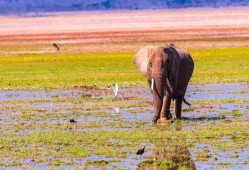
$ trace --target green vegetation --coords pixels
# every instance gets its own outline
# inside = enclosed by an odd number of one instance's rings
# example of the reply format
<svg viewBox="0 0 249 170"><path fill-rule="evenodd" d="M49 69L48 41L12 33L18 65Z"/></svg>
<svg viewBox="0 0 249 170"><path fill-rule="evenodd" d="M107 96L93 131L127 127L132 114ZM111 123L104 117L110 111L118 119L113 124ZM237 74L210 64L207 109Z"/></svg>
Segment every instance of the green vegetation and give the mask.
<svg viewBox="0 0 249 170"><path fill-rule="evenodd" d="M86 159L85 166L89 166L110 168L114 168L115 162L122 162L128 159L131 155L135 156L136 151L141 147L146 145L146 153L151 153L138 165L141 167L151 167L192 169L193 161L189 153L188 148L198 149L195 156L197 161L205 161L218 155L210 154L209 148L204 148L204 152L198 145L199 143L207 145L217 151L236 151L246 149L249 145L248 136L249 122L242 116L238 116L238 111L223 112L218 115L210 115L211 118L201 116L180 121L175 121L174 124L167 124L151 125L149 118L136 118L131 122L131 115L135 116L144 112L148 112L151 105L149 101L142 101L138 98L132 98L128 101L119 99L112 100L108 99L87 99L86 101L81 99L54 101L54 99L34 101L35 100L27 100L15 102L0 102L1 113L8 117L2 120L2 125L0 143L0 157L5 157L8 161L0 160L0 164L6 167L11 166L23 167L25 164L21 162L22 159L29 160L50 166L60 166L62 165L81 166L77 160ZM205 100L197 102L203 107L195 107L187 112L194 112L202 109L208 112L213 112L217 104L217 100ZM249 100L240 100L237 104L243 106ZM68 121L73 117L78 123L73 124ZM119 107L121 111L115 114L113 108ZM45 103L50 103L50 108L44 107ZM91 159L92 154L101 159ZM230 101L223 100L223 104L228 104ZM124 116L126 112L129 112L130 116ZM233 115L232 119L225 118ZM223 105L218 101L219 105Z"/></svg>
<svg viewBox="0 0 249 170"><path fill-rule="evenodd" d="M158 140L155 144L157 146L154 150L153 160L148 160L140 163L138 167L150 167L152 168L153 166L158 167L165 169L181 169L179 168L186 169L195 169L195 166L190 154L190 153L186 145L186 140L182 138L162 137L162 138Z"/></svg>
<svg viewBox="0 0 249 170"><path fill-rule="evenodd" d="M125 52L123 53L117 52L111 53L67 54L29 54L7 55L0 55L0 88L21 89L36 89L59 88L69 88L75 85L86 85L88 86L96 84L100 88L115 82L118 82L122 87L143 86L147 86L147 80L138 72L133 64L132 59L135 53L133 52ZM249 81L249 49L245 48L226 48L222 49L189 49L190 52L195 62L195 68L191 83L214 83L237 82L245 82Z"/></svg>
<svg viewBox="0 0 249 170"><path fill-rule="evenodd" d="M76 84L79 85L92 85L96 84L101 86L116 82L124 83L125 82L133 83L138 81L142 77L138 74L137 74L131 60L133 53L100 53L96 54L35 54L11 56L0 56L0 70L1 74L0 79L0 88L26 88L30 89L53 88L69 88Z"/></svg>
<svg viewBox="0 0 249 170"><path fill-rule="evenodd" d="M183 109L183 114L190 113L194 116L169 124L152 125L147 113L152 111L152 102L146 98L139 97L135 95L126 97L114 98L103 90L97 91L103 95L98 96L94 90L88 90L89 86L101 88L117 81L122 87L138 87L147 86L147 81L136 69L132 62L135 52L83 53L14 54L12 49L7 46L0 56L0 89L23 89L80 88L91 92L88 94L83 94L78 98L72 94L67 96L53 96L52 98L35 100L1 101L0 104L2 125L0 131L0 158L0 167L24 168L30 165L24 161L45 165L50 168L66 168L62 166L81 168L83 163L87 170L95 167L105 169L123 169L118 165L134 160L142 160L136 164L140 167L158 167L164 169L193 169L193 159L189 152L189 148L194 149L194 161L207 161L213 158L217 166L230 166L234 163L223 162L217 159L219 152L232 151L231 158L239 158L238 152L249 147L249 131L248 133L249 123L245 118L246 114L241 108L247 108L248 99L228 99L192 100L193 107ZM245 48L221 48L219 49L188 49L195 62L195 69L191 84L209 83L249 82L249 50ZM135 157L136 150L146 145L146 155ZM38 46L29 46L30 51L49 49L48 45ZM232 104L239 106L236 110L222 109L223 104ZM23 48L19 45L15 50L22 53ZM76 124L68 121L73 118L78 122ZM239 93L246 93L246 91L239 91ZM120 108L117 112L115 108Z"/></svg>
<svg viewBox="0 0 249 170"><path fill-rule="evenodd" d="M249 48L222 48L220 49L190 49L189 51L194 60L195 64L195 68L192 80L193 83L212 83L239 82L249 82Z"/></svg>

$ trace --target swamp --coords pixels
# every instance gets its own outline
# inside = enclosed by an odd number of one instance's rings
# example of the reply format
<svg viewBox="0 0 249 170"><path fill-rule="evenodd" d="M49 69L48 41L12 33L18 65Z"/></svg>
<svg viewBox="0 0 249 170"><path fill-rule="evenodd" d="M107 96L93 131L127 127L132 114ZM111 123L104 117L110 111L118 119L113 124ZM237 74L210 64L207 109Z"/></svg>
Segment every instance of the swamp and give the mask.
<svg viewBox="0 0 249 170"><path fill-rule="evenodd" d="M249 169L249 43L248 39L249 31L249 10L244 8L218 9L194 10L142 11L131 12L123 11L97 13L93 12L72 14L57 14L33 17L21 16L0 16L5 23L0 23L0 169L153 169ZM182 115L183 119L170 123L152 124L151 120L154 112L153 100L146 79L136 69L132 61L135 54L141 47L149 45L157 45L172 42L177 46L187 49L195 62L195 69L186 93L185 98L191 103L191 107L183 104ZM119 88L117 97L107 86L117 83ZM136 156L136 151L146 146L144 154ZM166 21L167 16L175 18L174 22ZM171 110L174 115L174 102L172 102ZM53 47L53 43L57 43L59 50ZM240 20L228 20L240 16ZM156 20L157 16L163 16ZM185 21L180 22L179 18ZM141 22L146 24L141 26Z"/></svg>

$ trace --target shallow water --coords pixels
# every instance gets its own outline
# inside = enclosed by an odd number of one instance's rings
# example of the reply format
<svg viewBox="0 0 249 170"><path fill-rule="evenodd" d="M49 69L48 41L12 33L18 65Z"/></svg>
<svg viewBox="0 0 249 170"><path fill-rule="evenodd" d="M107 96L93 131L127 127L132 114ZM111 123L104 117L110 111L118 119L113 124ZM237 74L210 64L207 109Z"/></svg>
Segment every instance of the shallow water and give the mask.
<svg viewBox="0 0 249 170"><path fill-rule="evenodd" d="M41 100L39 99L45 100L53 98L61 98L59 99L68 98L79 98L83 95L88 94L90 93L84 92L81 90L73 89L75 90L49 90L43 91L45 90L24 91L15 91L17 90L9 91L0 91L0 102L2 101L6 101L25 100Z"/></svg>
<svg viewBox="0 0 249 170"><path fill-rule="evenodd" d="M189 86L187 90L186 96L191 99L201 99L199 100L208 99L223 99L238 98L236 99L243 98L249 98L249 84L231 83L227 84L213 84L203 85Z"/></svg>
<svg viewBox="0 0 249 170"><path fill-rule="evenodd" d="M33 132L46 132L47 130L44 125L60 124L67 127L70 119L74 119L80 124L86 125L82 127L75 126L75 131L84 131L100 129L107 130L112 130L116 129L125 130L132 128L137 129L141 128L148 129L154 128L151 122L154 110L152 103L152 97L149 88L134 88L132 89L121 89L117 98L114 97L112 92L107 90L95 90L87 91L79 89L68 90L30 91L0 91L0 116L1 124L0 131L11 132L15 132L22 135L27 135ZM233 120L240 117L249 121L248 102L237 103L235 102L212 103L200 104L196 101L190 108L183 104L183 119L180 125L173 124L169 125L169 129L174 130L193 130L200 127L207 126L213 122L223 120ZM125 158L108 158L103 155L94 155L80 159L72 158L74 163L78 166L65 165L55 166L49 165L49 161L41 163L35 163L30 160L19 160L23 167L31 167L35 169L60 168L80 168L99 169L104 168L91 165L86 165L86 161L91 162L104 160L110 162L105 168L114 169L122 168L129 169L135 169L140 162L144 161L152 152L146 152L143 156L139 156L130 154ZM189 100L206 101L214 99L249 99L249 84L232 83L230 84L206 85L189 86L185 98ZM240 163L246 161L246 155L249 155L249 149L238 150L238 157L228 157L232 153L214 150L218 155L218 160L213 161L213 157L204 162L196 160L196 154L202 150L203 144L197 144L197 147L189 149L195 163L198 169L217 169L221 168L232 169L248 169L249 165ZM84 102L67 101L67 99L80 99L85 96L91 99ZM21 130L10 129L15 125L22 125ZM11 158L5 158L4 162L11 162ZM212 154L214 148L207 146ZM34 123L38 126L35 129L31 127ZM62 101L58 100L54 103L52 99L63 99ZM18 167L7 166L10 170ZM232 164L224 165L227 161ZM173 113L174 101L171 109ZM65 128L66 133L71 130ZM28 117L24 117L27 112ZM63 160L64 163L69 160ZM142 103L142 107L138 105Z"/></svg>
<svg viewBox="0 0 249 170"><path fill-rule="evenodd" d="M199 100L219 99L227 99L238 98L236 99L243 98L249 98L249 84L241 83L229 83L227 84L218 84L198 85L192 85L188 86L186 93L185 98L190 100L194 100L201 99ZM130 92L135 94L139 96L140 97L152 98L152 96L149 89L147 88L142 88L138 89L134 88L135 89L128 89L123 91L126 92Z"/></svg>
<svg viewBox="0 0 249 170"><path fill-rule="evenodd" d="M223 99L238 98L236 99L243 98L249 98L249 84L241 83L231 83L227 84L219 84L197 85L190 85L187 90L185 97L187 99L195 100L198 99L202 100L211 99ZM92 93L89 91L88 92L78 89L74 89L70 90L50 90L44 91L40 90L36 91L0 91L0 101L27 100L37 100L41 99L44 100L54 98L58 98L62 99L67 98L79 98L83 95L88 95ZM121 89L118 96L119 98L126 97L138 97L150 99L152 98L149 88L133 88L131 89ZM112 92L106 92L105 95L101 95L101 90L94 90L91 92L96 94L95 95L99 97L111 96Z"/></svg>
<svg viewBox="0 0 249 170"><path fill-rule="evenodd" d="M219 168L226 169L237 169L244 170L249 168L248 162L249 163L248 159L249 147L245 148L241 150L239 149L232 151L225 151L215 148L215 149L212 147L208 145L204 144L198 144L196 145L200 148L198 150L196 149L189 148L191 149L189 149L194 158L195 164L198 170L199 169L221 169ZM212 155L216 154L218 156L209 158L207 161L201 161L195 160L195 156L197 153L198 152L202 152L205 147L209 149L208 155Z"/></svg>

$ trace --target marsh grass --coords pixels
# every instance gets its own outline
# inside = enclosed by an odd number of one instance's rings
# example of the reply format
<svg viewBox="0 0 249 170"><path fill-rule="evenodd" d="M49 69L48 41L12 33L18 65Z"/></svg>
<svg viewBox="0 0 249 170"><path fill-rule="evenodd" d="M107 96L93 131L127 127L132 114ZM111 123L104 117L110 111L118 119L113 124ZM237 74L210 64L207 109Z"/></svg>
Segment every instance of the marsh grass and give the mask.
<svg viewBox="0 0 249 170"><path fill-rule="evenodd" d="M158 167L166 169L181 169L179 168L186 169L196 169L194 162L191 157L190 153L186 145L186 141L183 139L176 139L164 137L157 142L156 143L157 147L153 150L153 155L152 153L153 160L148 160L140 163L139 166L140 168L149 167L149 168Z"/></svg>
<svg viewBox="0 0 249 170"><path fill-rule="evenodd" d="M62 88L69 88L75 85L96 85L100 88L104 88L108 85L117 82L119 83L121 87L127 87L142 86L147 87L146 79L137 71L132 61L135 52L110 52L108 53L83 53L79 54L69 53L28 54L6 55L0 55L0 73L0 88L21 89L39 89ZM246 48L221 48L219 49L188 49L195 62L195 70L190 83L214 83L237 82L248 82L249 66L249 50Z"/></svg>
<svg viewBox="0 0 249 170"><path fill-rule="evenodd" d="M3 159L0 163L5 167L11 166L22 167L20 163L20 159L29 160L33 159L37 162L51 166L58 166L70 164L75 165L79 165L77 161L82 159L87 158L93 154L121 161L128 158L136 153L137 149L142 145L147 145L146 153L150 152L154 154L144 157L145 161L139 165L143 167L155 166L163 168L186 168L191 167L191 161L186 155L188 147L194 148L198 148L197 143L205 144L217 149L234 151L234 150L247 148L249 145L248 141L249 135L248 129L249 125L248 121L243 120L243 116L237 116L238 112L235 110L221 114L225 119L210 120L203 117L204 120L200 119L189 119L180 121L176 121L172 124L165 124L152 126L147 119L138 119L132 122L128 119L123 118L122 113L113 113L113 103L104 99L93 101L86 100L82 102L80 98L69 104L67 100L60 101L60 105L56 105L55 109L40 108L38 103L42 104L42 100L38 102L30 100L29 103L27 100L11 103L5 102L1 107L2 113L10 116L2 122L0 145L0 156L8 158L15 161L6 162ZM115 106L128 110L146 111L145 108L152 107L148 101L140 102L134 99L134 101L127 102L126 100L115 100ZM196 160L205 161L215 156L206 152L196 154ZM217 104L217 100L205 100L197 104L208 104L204 107L211 109L215 109L211 106ZM72 124L68 121L73 117L78 123ZM241 104L248 102L247 100L241 100L236 103ZM226 115L233 115L234 119L226 119ZM136 111L128 113L136 116L138 114ZM87 120L94 115L97 120ZM53 103L54 99L43 101ZM88 159L89 165L95 162ZM220 103L235 101L225 100ZM104 165L95 164L94 166L99 167ZM109 160L108 166L113 164ZM62 111L67 109L67 113ZM185 127L194 127L190 128L185 129ZM192 110L187 111L192 113Z"/></svg>
<svg viewBox="0 0 249 170"><path fill-rule="evenodd" d="M223 48L219 49L189 49L189 51L194 60L195 64L195 68L193 76L192 82L197 83L213 83L236 82L247 82L248 80L249 69L248 65L249 59L249 52L248 48Z"/></svg>
<svg viewBox="0 0 249 170"><path fill-rule="evenodd" d="M152 102L146 98L130 97L125 99L112 97L98 98L91 94L75 98L71 97L63 98L55 96L50 99L7 101L0 102L2 116L1 120L2 124L0 131L0 158L0 165L5 168L10 167L23 168L23 160L34 160L34 162L56 168L62 165L71 165L81 167L80 161L87 159L86 164L99 168L109 166L113 162L108 160L108 165L106 162L89 160L92 154L115 159L118 163L134 154L141 145L147 145L146 153L154 153L143 157L143 162L138 165L141 167L149 167L153 166L164 168L193 169L192 161L187 148L193 148L197 149L196 160L207 161L212 158L217 158L217 154L210 154L208 149L200 150L198 144L204 144L216 149L232 151L242 150L248 147L249 130L249 124L239 110L231 110L209 118L200 115L196 118L190 118L176 121L172 124L156 125L151 125L150 118L136 118L142 113L151 112ZM0 55L0 88L15 89L37 89L66 88L97 85L96 89L106 89L107 85L117 82L121 88L128 87L147 87L147 80L137 71L132 62L135 52L83 53L58 53L52 52L43 54L12 54ZM195 70L191 82L195 84L233 82L247 82L249 73L249 50L245 48L234 48L206 49L188 49L195 62ZM215 109L216 105L228 104L242 105L248 103L248 99L215 99L211 100L189 100L195 107L183 109L184 113L194 113L200 106L208 111ZM41 47L31 46L27 50L33 51L51 47L43 44ZM135 121L125 117L122 113L122 108L128 115L136 117ZM51 103L53 108L45 108L43 103ZM68 121L73 117L78 123L72 124ZM119 113L115 112L114 107L121 109ZM10 52L14 50L6 47L5 51ZM18 46L15 50L22 51L22 47ZM133 44L136 46L145 44ZM233 117L227 120L227 116ZM226 161L219 164L224 165ZM92 120L93 116L97 120Z"/></svg>
<svg viewBox="0 0 249 170"><path fill-rule="evenodd" d="M49 155L59 159L62 154L64 158L79 158L86 157L93 153L97 155L104 155L111 158L117 158L122 155L134 154L139 143L153 143L156 147L153 149L149 147L147 151L152 150L155 152L156 162L153 157L148 157L149 163L141 163L140 166L147 166L152 165L166 167L177 166L178 168L182 166L192 166L190 155L188 154L186 144L190 145L192 143L205 143L221 149L230 150L247 147L249 144L246 139L249 137L248 130L248 122L233 122L229 123L221 121L209 126L196 129L195 131L188 130L180 131L162 131L160 127L153 129L141 130L143 129L117 130L103 130L77 131L74 126L70 132L63 132L56 126L48 131L46 132L31 132L26 135L19 135L15 133L4 134L0 141L2 147L0 151L1 156L11 157L15 156L17 160L21 158L28 159L38 159L38 157L46 157ZM207 160L207 154L199 154L196 159L203 160ZM222 142L224 136L228 138L233 138L233 145L228 140L226 143ZM176 136L174 140L165 140L164 137ZM103 142L108 141L111 139L118 139L118 142ZM56 162L56 164L65 164L62 162ZM235 141L234 133L237 136ZM179 149L183 147L186 149ZM242 144L241 141L245 141Z"/></svg>

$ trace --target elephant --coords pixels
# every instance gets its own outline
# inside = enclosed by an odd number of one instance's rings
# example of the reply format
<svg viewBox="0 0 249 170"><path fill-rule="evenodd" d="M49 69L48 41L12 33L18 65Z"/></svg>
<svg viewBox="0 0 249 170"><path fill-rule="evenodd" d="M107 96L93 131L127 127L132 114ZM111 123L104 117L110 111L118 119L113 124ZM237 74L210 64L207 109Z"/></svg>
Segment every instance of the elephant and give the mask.
<svg viewBox="0 0 249 170"><path fill-rule="evenodd" d="M165 43L159 46L146 46L140 49L135 55L133 59L133 62L140 73L144 75L148 79L148 83L153 97L153 101L155 108L155 114L152 120L153 123L162 122L170 120L172 116L170 112L170 108L171 100L175 100L175 119L181 119L182 102L184 101L187 104L189 104L184 98L186 90L194 69L194 62L192 58L189 53L185 50L177 47L172 43L168 44Z"/></svg>

